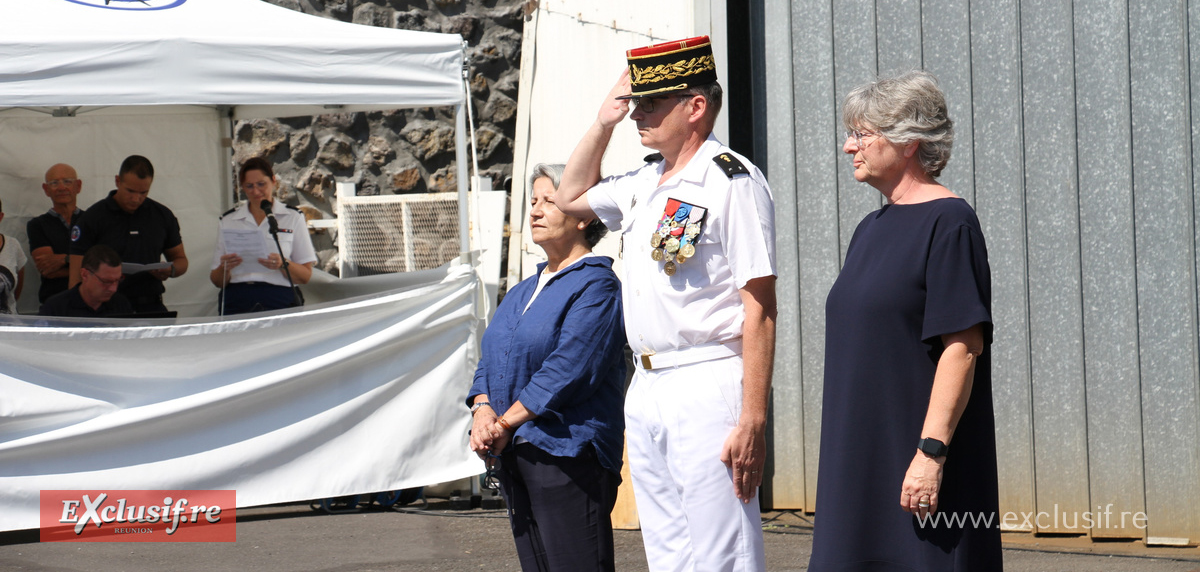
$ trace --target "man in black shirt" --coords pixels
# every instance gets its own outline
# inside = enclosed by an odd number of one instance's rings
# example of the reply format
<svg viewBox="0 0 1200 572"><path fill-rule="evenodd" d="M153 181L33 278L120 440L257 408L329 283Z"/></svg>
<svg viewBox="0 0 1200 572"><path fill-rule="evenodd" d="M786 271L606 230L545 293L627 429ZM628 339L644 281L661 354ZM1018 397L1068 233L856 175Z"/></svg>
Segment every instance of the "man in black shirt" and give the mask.
<svg viewBox="0 0 1200 572"><path fill-rule="evenodd" d="M117 291L123 279L120 256L112 249L103 245L95 245L82 258L80 271L81 279L80 283L69 289L53 296L42 305L38 315L47 316L84 317L100 317L131 314L133 309L128 300Z"/></svg>
<svg viewBox="0 0 1200 572"><path fill-rule="evenodd" d="M105 244L118 253L123 261L140 264L156 264L164 255L168 264L166 268L126 274L119 291L128 298L137 313L167 311L162 301L165 280L183 275L187 270L188 264L177 220L169 208L147 197L155 174L153 166L145 157L134 155L125 159L116 178L116 189L105 198L88 208L78 219L72 230L71 261L71 285L77 284L80 279L79 270L83 255L92 245Z"/></svg>
<svg viewBox="0 0 1200 572"><path fill-rule="evenodd" d="M83 212L75 205L82 186L74 168L66 164L56 164L47 171L42 189L52 201L52 208L47 212L29 221L27 225L28 242L32 258L41 278L38 299L41 304L55 294L67 290L69 275L70 230L76 216Z"/></svg>

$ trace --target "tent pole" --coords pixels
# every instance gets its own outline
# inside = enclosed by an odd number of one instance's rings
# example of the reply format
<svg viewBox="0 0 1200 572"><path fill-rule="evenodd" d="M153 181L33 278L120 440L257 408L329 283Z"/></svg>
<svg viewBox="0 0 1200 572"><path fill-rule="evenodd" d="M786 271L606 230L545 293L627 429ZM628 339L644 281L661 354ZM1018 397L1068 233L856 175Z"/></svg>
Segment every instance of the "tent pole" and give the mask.
<svg viewBox="0 0 1200 572"><path fill-rule="evenodd" d="M217 110L220 118L222 151L232 168L225 172L221 178L223 190L222 195L227 198L229 202L222 201L222 212L238 202L238 186L236 178L236 172L237 166L233 166L234 151L233 146L233 134L235 123L232 106L218 106Z"/></svg>
<svg viewBox="0 0 1200 572"><path fill-rule="evenodd" d="M525 19L520 69L518 105L514 141L514 157L511 180L510 197L508 264L506 276L506 289L514 286L524 278L523 260L525 256L523 231L526 223L527 181L530 165L528 154L531 145L532 97L528 94L533 93L537 59L537 39L539 15L543 8L536 7Z"/></svg>
<svg viewBox="0 0 1200 572"><path fill-rule="evenodd" d="M465 102L457 105L455 109L456 129L456 158L459 213L459 226L460 252L463 262L473 262L469 257L469 218L468 187L469 182L468 167L468 159L466 149L466 129Z"/></svg>

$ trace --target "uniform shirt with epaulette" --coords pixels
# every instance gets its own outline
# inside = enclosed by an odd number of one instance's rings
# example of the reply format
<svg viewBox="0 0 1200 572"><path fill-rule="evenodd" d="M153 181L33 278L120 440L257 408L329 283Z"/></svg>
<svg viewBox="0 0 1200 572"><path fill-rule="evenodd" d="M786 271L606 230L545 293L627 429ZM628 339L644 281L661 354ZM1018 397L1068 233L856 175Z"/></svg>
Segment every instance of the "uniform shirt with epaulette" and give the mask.
<svg viewBox="0 0 1200 572"><path fill-rule="evenodd" d="M161 262L165 252L182 244L179 222L170 209L150 198L146 198L132 214L124 211L113 197L116 191L112 190L107 197L94 204L78 217L72 230L71 255L83 256L93 245L103 244L113 248L124 262L147 264ZM118 290L137 307L142 307L146 299L155 299L165 291L163 282L149 273L139 273L126 276Z"/></svg>
<svg viewBox="0 0 1200 572"><path fill-rule="evenodd" d="M295 208L276 200L272 202L272 213L277 219L279 244L284 255L290 263L306 264L317 260L304 215ZM220 220L220 228L222 232L230 229L257 230L261 235L266 253L278 253L274 240L269 231L269 223L265 217L261 224L255 222L247 203L243 203L223 214ZM256 260L248 260L243 255L243 263L232 270L231 283L258 282L287 287L289 283L287 277L279 270L270 270L258 264ZM219 239L210 270L221 266L221 256L227 253L224 240Z"/></svg>
<svg viewBox="0 0 1200 572"><path fill-rule="evenodd" d="M652 156L645 166L623 175L606 178L586 192L591 209L611 231L622 233L623 296L628 341L635 354L661 352L707 343L740 339L745 313L739 291L751 279L775 275L774 205L770 190L762 172L711 135L681 171L659 186L664 167L661 158ZM680 262L679 252L690 254Z"/></svg>

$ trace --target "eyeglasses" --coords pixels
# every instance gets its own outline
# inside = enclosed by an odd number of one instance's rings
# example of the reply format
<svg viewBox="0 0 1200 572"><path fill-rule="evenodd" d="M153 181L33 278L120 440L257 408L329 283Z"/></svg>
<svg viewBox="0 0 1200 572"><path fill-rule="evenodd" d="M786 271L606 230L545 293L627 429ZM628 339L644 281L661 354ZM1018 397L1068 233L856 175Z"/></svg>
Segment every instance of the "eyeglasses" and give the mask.
<svg viewBox="0 0 1200 572"><path fill-rule="evenodd" d="M875 141L873 139L864 146L863 138L868 137L878 137L882 135L877 132L865 130L846 130L846 138L854 137L857 146L861 151Z"/></svg>
<svg viewBox="0 0 1200 572"><path fill-rule="evenodd" d="M673 97L679 98L681 102L684 98L690 98L695 96L695 94L674 94L654 97L638 97L630 98L633 106L644 113L653 113L656 107L656 102Z"/></svg>
<svg viewBox="0 0 1200 572"><path fill-rule="evenodd" d="M73 178L66 178L64 179L59 179L48 181L45 184L49 187L69 187L74 185L78 180Z"/></svg>
<svg viewBox="0 0 1200 572"><path fill-rule="evenodd" d="M257 189L258 190L264 190L269 187L270 181L266 180L261 180L255 183L247 183L242 185L242 189L246 191Z"/></svg>
<svg viewBox="0 0 1200 572"><path fill-rule="evenodd" d="M108 287L118 286L124 280L124 275L112 280L106 280L101 278L95 273L85 268L80 271L87 273L83 275L91 276L100 282L103 286Z"/></svg>

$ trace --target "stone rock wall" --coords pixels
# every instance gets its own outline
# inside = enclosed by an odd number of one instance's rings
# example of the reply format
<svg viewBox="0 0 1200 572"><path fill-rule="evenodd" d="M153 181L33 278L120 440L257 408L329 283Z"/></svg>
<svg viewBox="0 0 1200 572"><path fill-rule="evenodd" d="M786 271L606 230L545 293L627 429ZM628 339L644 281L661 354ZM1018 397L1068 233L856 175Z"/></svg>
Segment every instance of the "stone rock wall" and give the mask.
<svg viewBox="0 0 1200 572"><path fill-rule="evenodd" d="M281 182L279 199L300 207L312 218L334 218L335 182L354 182L359 195L447 192L457 191L457 168L455 158L455 122L452 108L424 108L360 113L340 113L309 117L238 121L233 132L234 169L249 157L264 157L273 162ZM511 175L519 77L520 50L526 0L264 0L280 6L318 16L365 25L458 34L466 41L470 91L474 108L480 174L492 178L493 189L502 189ZM324 232L313 236L322 270L337 273L337 256L333 234Z"/></svg>

